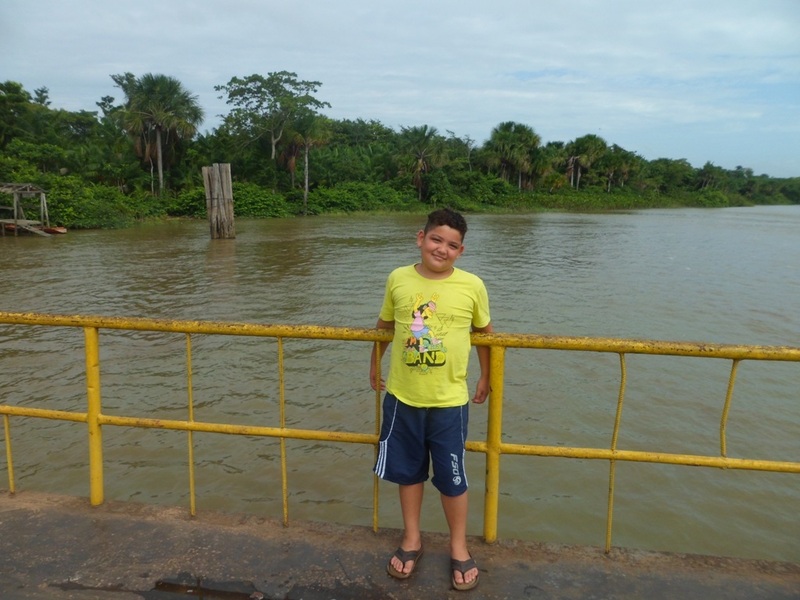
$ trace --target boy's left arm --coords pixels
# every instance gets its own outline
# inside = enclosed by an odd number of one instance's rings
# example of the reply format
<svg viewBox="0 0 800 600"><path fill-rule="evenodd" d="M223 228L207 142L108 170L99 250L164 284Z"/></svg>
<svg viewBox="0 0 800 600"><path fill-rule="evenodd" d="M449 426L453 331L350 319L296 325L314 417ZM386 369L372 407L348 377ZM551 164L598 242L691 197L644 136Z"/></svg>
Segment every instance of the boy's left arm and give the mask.
<svg viewBox="0 0 800 600"><path fill-rule="evenodd" d="M490 392L490 381L489 377L490 367L490 348L487 346L476 346L480 368L480 374L472 402L479 404L484 403L488 397ZM481 328L473 326L472 331L478 333L490 333L493 331L492 324L491 323Z"/></svg>

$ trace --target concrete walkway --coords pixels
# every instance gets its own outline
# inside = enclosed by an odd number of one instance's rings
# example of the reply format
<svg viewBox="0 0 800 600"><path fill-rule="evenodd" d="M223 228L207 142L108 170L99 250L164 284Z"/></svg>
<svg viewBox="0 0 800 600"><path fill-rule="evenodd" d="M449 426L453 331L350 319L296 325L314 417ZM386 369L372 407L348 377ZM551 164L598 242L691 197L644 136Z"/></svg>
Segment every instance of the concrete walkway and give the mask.
<svg viewBox="0 0 800 600"><path fill-rule="evenodd" d="M685 600L800 600L800 564L617 550L606 556L601 549L521 542L502 542L489 546L477 538L470 542L481 571L479 588L468 593L450 589L446 537L439 533L425 536L426 552L413 576L408 581L395 581L385 572L385 564L398 539L398 531L316 524L296 522L287 527L273 521L254 517L206 514L191 519L185 509L114 503L93 508L83 499L28 493L0 496L0 599L5 600L165 600L174 598L315 600L467 598L478 599Z"/></svg>

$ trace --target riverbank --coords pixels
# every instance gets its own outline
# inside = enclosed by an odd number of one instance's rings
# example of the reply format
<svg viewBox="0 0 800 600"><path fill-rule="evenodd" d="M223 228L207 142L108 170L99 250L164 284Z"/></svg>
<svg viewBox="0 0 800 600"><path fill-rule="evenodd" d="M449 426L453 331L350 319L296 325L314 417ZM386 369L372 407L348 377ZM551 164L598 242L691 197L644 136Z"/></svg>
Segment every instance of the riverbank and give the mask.
<svg viewBox="0 0 800 600"><path fill-rule="evenodd" d="M486 599L536 598L559 599L602 598L621 600L681 598L685 600L796 600L800 595L800 564L615 549L607 555L598 548L510 541L489 545L474 537L470 543L481 570L480 587L466 595L450 589L445 535L426 534L426 552L416 573L406 582L389 578L383 565L398 539L398 531L302 522L284 527L277 521L250 516L204 513L192 519L183 508L112 502L91 508L86 499L33 493L0 496L0 591L6 600L160 600L201 594L206 598L252 598L279 599L457 598Z"/></svg>

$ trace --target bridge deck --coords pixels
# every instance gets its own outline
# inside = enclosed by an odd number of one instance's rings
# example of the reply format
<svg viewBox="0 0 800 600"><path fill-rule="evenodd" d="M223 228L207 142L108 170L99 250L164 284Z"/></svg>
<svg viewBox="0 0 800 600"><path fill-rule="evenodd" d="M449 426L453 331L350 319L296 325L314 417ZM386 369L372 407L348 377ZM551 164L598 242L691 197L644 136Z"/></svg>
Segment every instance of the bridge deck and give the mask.
<svg viewBox="0 0 800 600"><path fill-rule="evenodd" d="M521 542L502 542L490 546L477 539L472 540L472 550L481 570L480 586L469 594L449 589L447 538L441 534L426 535L426 552L412 578L401 582L387 576L384 565L398 538L398 531L316 524L296 522L285 528L278 522L250 516L210 514L189 518L185 509L110 502L92 509L86 499L27 493L0 495L0 595L7 600L163 600L188 596L186 589L203 598L248 598L257 591L266 599L300 599L309 600L454 598L487 599L586 599L779 600L800 599L800 564L621 550L605 555L601 549Z"/></svg>

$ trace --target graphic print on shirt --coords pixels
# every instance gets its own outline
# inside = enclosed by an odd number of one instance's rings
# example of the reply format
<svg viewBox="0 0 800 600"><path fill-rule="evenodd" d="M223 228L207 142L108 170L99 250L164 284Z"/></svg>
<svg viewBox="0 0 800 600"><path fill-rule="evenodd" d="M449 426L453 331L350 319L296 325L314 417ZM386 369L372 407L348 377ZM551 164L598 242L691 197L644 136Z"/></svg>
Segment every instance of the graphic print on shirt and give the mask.
<svg viewBox="0 0 800 600"><path fill-rule="evenodd" d="M410 367L414 367L424 372L430 368L443 366L446 362L446 349L442 340L445 333L442 320L436 318L438 294L433 294L427 301L422 294L417 294L412 306L411 313L412 320L409 329L409 334L406 339L403 352L404 363Z"/></svg>

